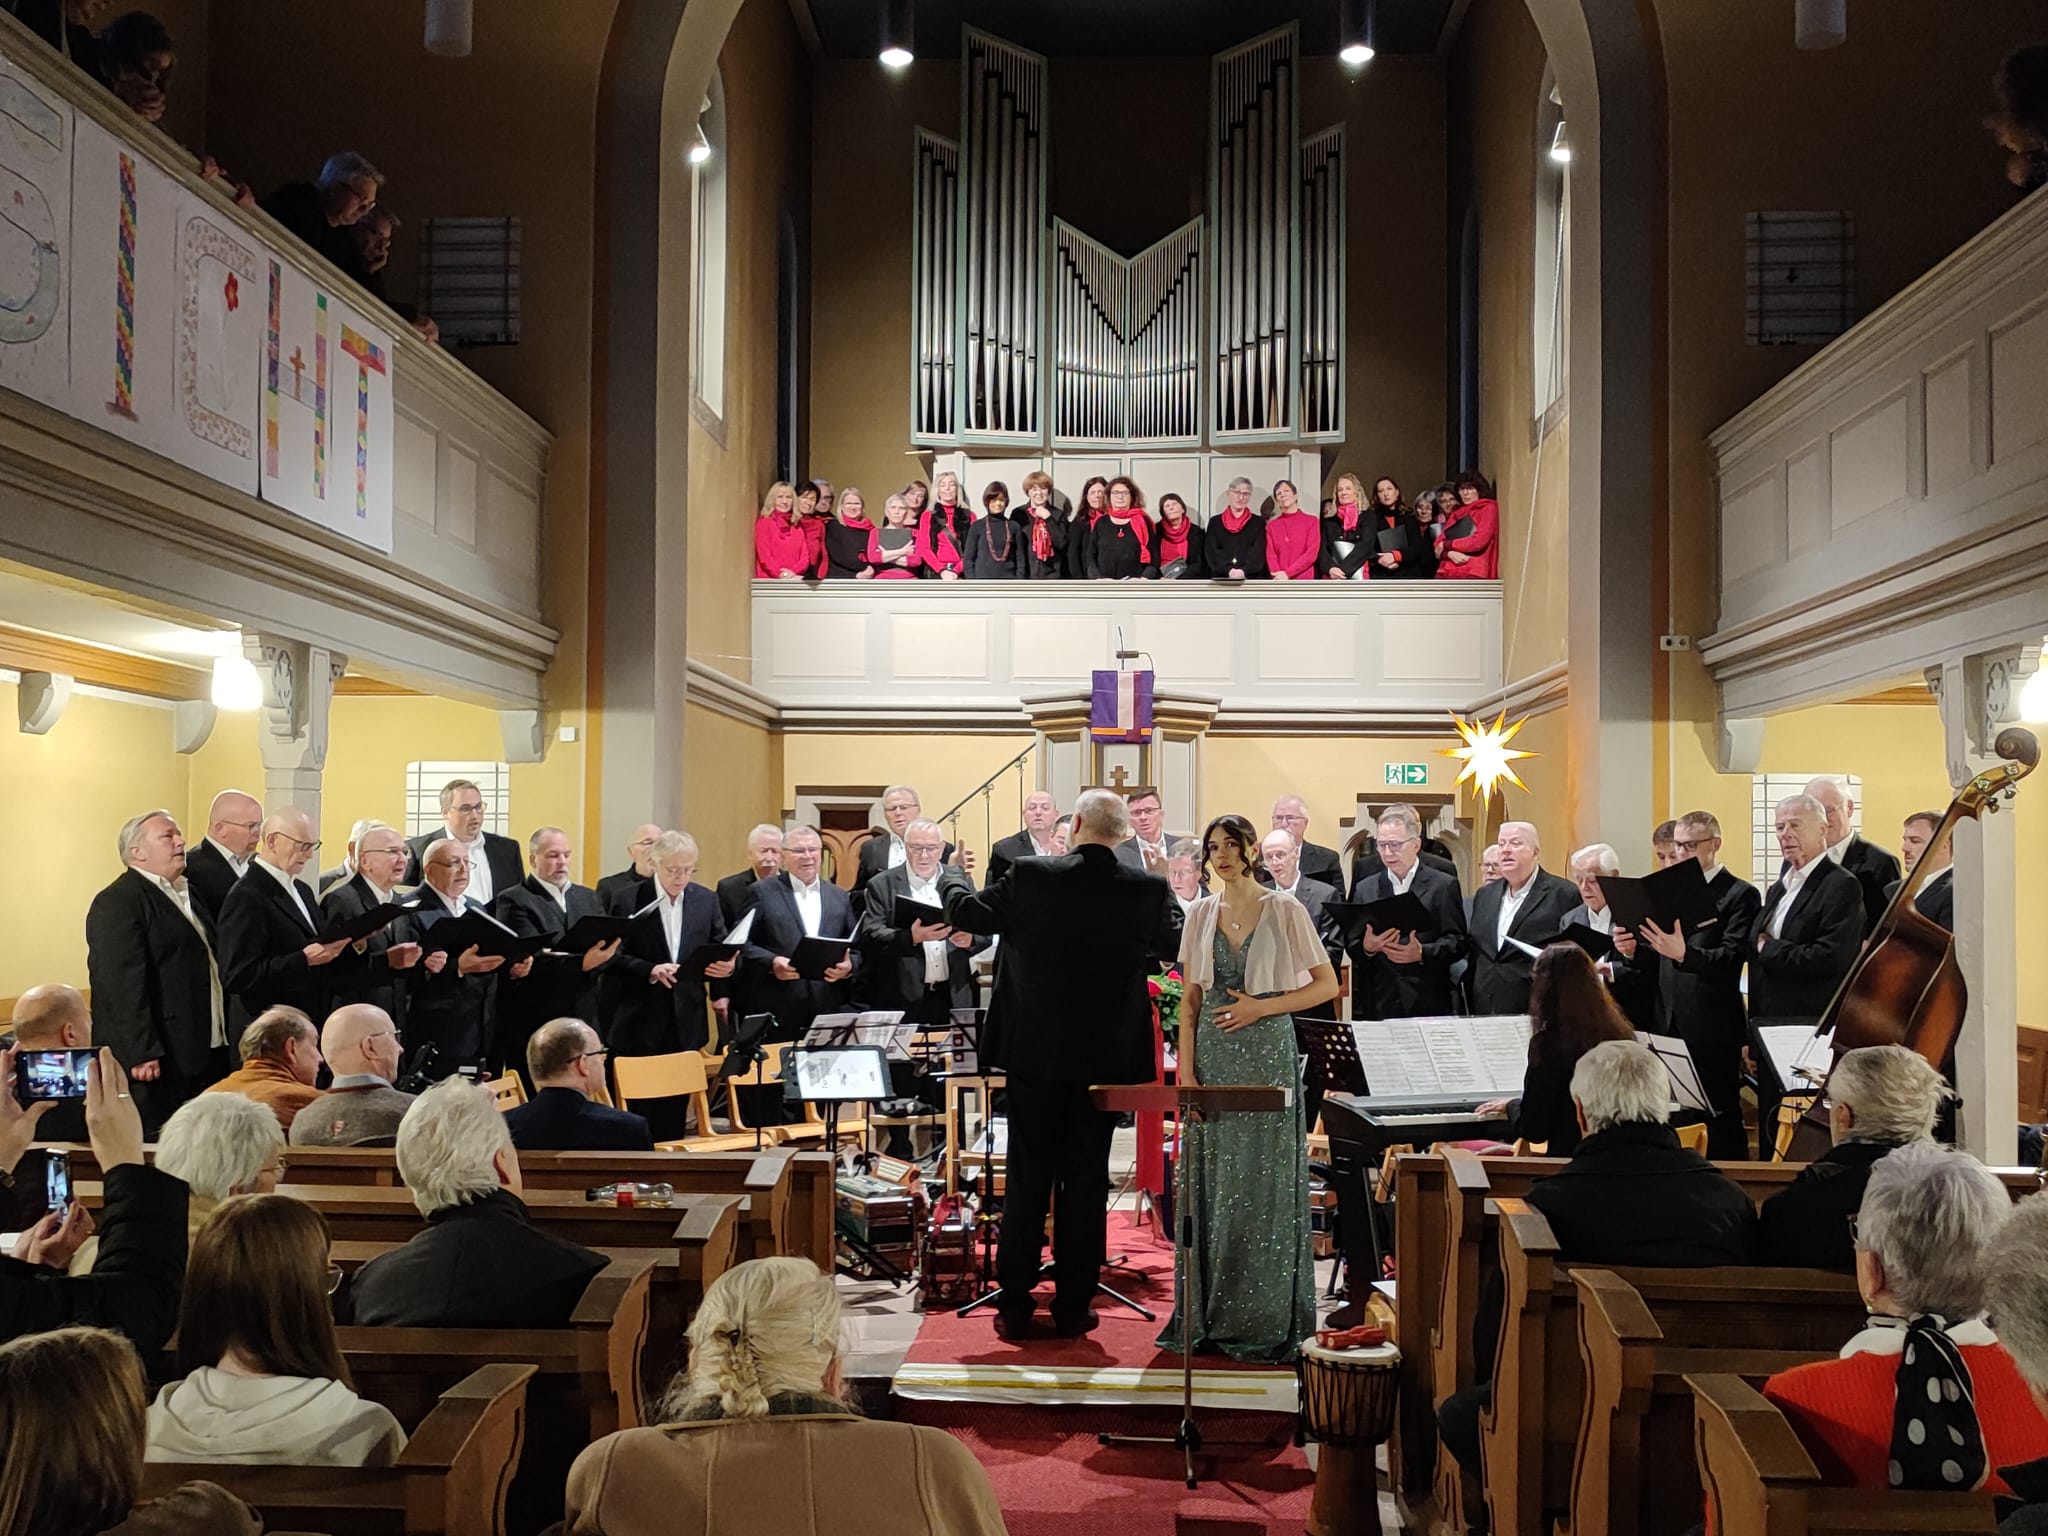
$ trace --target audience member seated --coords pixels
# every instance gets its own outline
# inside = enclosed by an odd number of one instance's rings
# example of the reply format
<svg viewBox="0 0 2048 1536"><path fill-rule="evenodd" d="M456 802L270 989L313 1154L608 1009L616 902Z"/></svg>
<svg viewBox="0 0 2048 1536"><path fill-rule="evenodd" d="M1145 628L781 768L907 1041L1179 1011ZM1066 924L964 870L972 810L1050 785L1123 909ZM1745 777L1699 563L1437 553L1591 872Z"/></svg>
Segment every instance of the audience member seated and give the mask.
<svg viewBox="0 0 2048 1536"><path fill-rule="evenodd" d="M541 1026L526 1043L526 1066L536 1091L533 1100L504 1113L515 1148L531 1151L650 1151L654 1149L647 1118L594 1102L594 1095L604 1087L607 1052L593 1029L578 1019L558 1019Z"/></svg>
<svg viewBox="0 0 2048 1536"><path fill-rule="evenodd" d="M1265 519L1251 507L1253 488L1250 479L1238 475L1227 488L1225 505L1204 529L1204 558L1208 577L1240 580L1268 578L1269 572Z"/></svg>
<svg viewBox="0 0 2048 1536"><path fill-rule="evenodd" d="M174 1329L186 1253L187 1187L181 1179L143 1162L143 1128L125 1077L111 1051L102 1048L89 1069L85 1115L90 1144L103 1176L103 1201L98 1223L99 1258L92 1275L71 1277L63 1271L93 1227L81 1202L61 1214L48 1213L23 1233L11 1255L0 1259L0 1338L14 1338L79 1323L110 1328L128 1336L144 1354L154 1356ZM16 1051L0 1052L0 1173L11 1178L48 1105L22 1109L14 1095Z"/></svg>
<svg viewBox="0 0 2048 1536"><path fill-rule="evenodd" d="M286 1133L300 1110L322 1095L316 1085L323 1062L315 1029L309 1017L294 1008L281 1006L266 1010L244 1030L238 1046L242 1067L208 1089L207 1093L232 1093L269 1107Z"/></svg>
<svg viewBox="0 0 2048 1536"><path fill-rule="evenodd" d="M353 257L352 240L346 231L375 207L385 178L367 159L351 150L330 155L315 181L288 183L262 200L261 209L320 256L346 272Z"/></svg>
<svg viewBox="0 0 2048 1536"><path fill-rule="evenodd" d="M1547 1219L1563 1259L1580 1263L1679 1268L1746 1264L1753 1251L1756 1216L1748 1194L1700 1154L1683 1147L1667 1122L1671 1088L1665 1066L1648 1049L1629 1039L1612 1039L1593 1046L1579 1058L1569 1088L1582 1141L1566 1167L1531 1187L1527 1202ZM1490 1401L1490 1381L1454 1392L1439 1407L1439 1426L1445 1446L1467 1468L1479 1468L1479 1416ZM1505 1305L1504 1283L1497 1269L1486 1277L1474 1330L1475 1359L1490 1374Z"/></svg>
<svg viewBox="0 0 2048 1536"><path fill-rule="evenodd" d="M1498 575L1499 513L1492 486L1474 470L1460 475L1455 484L1456 504L1447 510L1445 527L1433 544L1439 563L1436 574L1439 579L1496 579ZM1469 518L1471 529L1452 538L1452 529L1460 528Z"/></svg>
<svg viewBox="0 0 2048 1536"><path fill-rule="evenodd" d="M866 517L864 497L858 488L849 486L840 495L835 518L823 529L824 566L820 574L827 579L873 579L874 571L868 560L869 544L876 530Z"/></svg>
<svg viewBox="0 0 2048 1536"><path fill-rule="evenodd" d="M353 1321L366 1326L503 1328L550 1328L565 1325L588 1283L606 1264L598 1254L545 1233L533 1224L523 1201L518 1155L488 1088L452 1077L421 1093L400 1126L396 1146L397 1170L428 1226L402 1246L371 1259L357 1274L351 1292Z"/></svg>
<svg viewBox="0 0 2048 1536"><path fill-rule="evenodd" d="M117 1334L99 1328L67 1327L0 1345L0 1443L8 1452L0 1461L0 1536L260 1536L264 1523L245 1504L215 1484L195 1480L163 1498L137 1503L143 1480L147 1397L143 1371L134 1346Z"/></svg>
<svg viewBox="0 0 2048 1536"><path fill-rule="evenodd" d="M754 579L797 581L813 574L815 562L809 537L797 504L795 489L789 482L777 481L769 487L756 519L754 541L755 556Z"/></svg>
<svg viewBox="0 0 2048 1536"><path fill-rule="evenodd" d="M1013 516L1019 539L1015 572L1020 579L1055 580L1075 574L1071 565L1077 551L1070 543L1076 539L1072 524L1061 515L1052 501L1053 481L1044 471L1031 471L1022 481L1026 502Z"/></svg>
<svg viewBox="0 0 2048 1536"><path fill-rule="evenodd" d="M1543 1146L1547 1156L1573 1157L1580 1148L1581 1130L1571 1088L1578 1063L1594 1047L1608 1041L1633 1041L1634 1030L1600 979L1590 958L1576 944L1560 943L1545 947L1533 966L1528 1006L1532 1030L1521 1098L1513 1102L1498 1100L1481 1106L1480 1113L1508 1112L1509 1134Z"/></svg>
<svg viewBox="0 0 2048 1536"><path fill-rule="evenodd" d="M352 1146L391 1140L415 1097L394 1088L402 1052L401 1036L388 1013L372 1004L344 1006L329 1017L322 1031L322 1047L333 1076L328 1090L307 1104L294 1118L288 1137L293 1146Z"/></svg>
<svg viewBox="0 0 2048 1536"><path fill-rule="evenodd" d="M12 1013L11 1034L4 1044L27 1050L83 1049L92 1046L92 1022L89 1009L82 995L74 988L59 982L33 986L17 998ZM77 1142L85 1140L86 1134L82 1100L50 1101L37 1126L36 1139L46 1142Z"/></svg>
<svg viewBox="0 0 2048 1536"><path fill-rule="evenodd" d="M2048 1203L2030 1199L2019 1201L1987 1249L1984 1297L1997 1326L1997 1336L2025 1384L2036 1409L2048 1414L2048 1278ZM1999 1536L2048 1536L2048 1457L1996 1469L2018 1498L2002 1508Z"/></svg>
<svg viewBox="0 0 2048 1536"><path fill-rule="evenodd" d="M1985 1318L1987 1262L1994 1239L2013 1211L2004 1186L1970 1155L1923 1140L1892 1151L1871 1170L1855 1229L1857 1286L1871 1311L1869 1326L1846 1342L1838 1359L1793 1368L1771 1377L1762 1389L1799 1435L1825 1482L1868 1489L2008 1491L1997 1468L2048 1456L2048 1424Z"/></svg>
<svg viewBox="0 0 2048 1536"><path fill-rule="evenodd" d="M178 1330L178 1380L164 1386L147 1414L147 1461L355 1467L391 1465L405 1446L406 1436L388 1409L356 1396L336 1338L328 1300L340 1275L329 1267L329 1228L316 1209L290 1197L259 1193L230 1200L213 1213L193 1242Z"/></svg>
<svg viewBox="0 0 2048 1536"><path fill-rule="evenodd" d="M1157 579L1158 573L1153 530L1138 487L1128 478L1120 475L1106 486L1107 506L1082 535L1083 575L1096 580Z"/></svg>
<svg viewBox="0 0 2048 1536"><path fill-rule="evenodd" d="M203 1096L180 1108L164 1126L157 1144L156 1169L184 1182L188 1189L187 1240L191 1243L216 1209L234 1195L273 1192L282 1176L284 1136L273 1115L263 1105L237 1095ZM74 1276L94 1272L104 1261L103 1242L94 1238L81 1248L68 1267Z"/></svg>
<svg viewBox="0 0 2048 1536"><path fill-rule="evenodd" d="M1007 515L1009 496L1007 487L1000 481L991 481L982 494L984 516L972 525L965 535L966 543L967 577L978 580L1013 580L1017 573L1018 531Z"/></svg>
<svg viewBox="0 0 2048 1536"><path fill-rule="evenodd" d="M1321 530L1316 517L1301 507L1297 488L1291 480L1281 479L1272 489L1273 511L1266 523L1267 562L1272 580L1311 580L1315 578L1321 551Z"/></svg>
<svg viewBox="0 0 2048 1536"><path fill-rule="evenodd" d="M1824 1156L1804 1167L1790 1185L1764 1202L1759 1212L1758 1262L1771 1265L1853 1271L1855 1267L1854 1227L1871 1169L1897 1147L1931 1138L1947 1088L1939 1072L1915 1052L1895 1044L1844 1052L1828 1079L1829 1123L1834 1145Z"/></svg>
<svg viewBox="0 0 2048 1536"><path fill-rule="evenodd" d="M772 1256L743 1263L714 1280L689 1328L688 1372L673 1383L659 1409L663 1423L608 1435L579 1456L569 1474L563 1536L666 1536L673 1531L717 1530L730 1536L825 1529L847 1536L998 1536L1006 1529L986 1473L958 1439L940 1428L865 1419L848 1403L840 1370L841 1308L833 1279L805 1259Z"/></svg>

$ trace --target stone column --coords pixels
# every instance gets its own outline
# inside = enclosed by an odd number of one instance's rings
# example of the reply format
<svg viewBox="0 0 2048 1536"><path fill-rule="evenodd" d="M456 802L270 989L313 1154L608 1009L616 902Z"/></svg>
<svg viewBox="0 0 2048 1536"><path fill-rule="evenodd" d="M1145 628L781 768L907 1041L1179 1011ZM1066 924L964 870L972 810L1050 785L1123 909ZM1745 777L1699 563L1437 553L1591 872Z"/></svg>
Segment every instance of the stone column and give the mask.
<svg viewBox="0 0 2048 1536"><path fill-rule="evenodd" d="M2016 1156L2018 1010L2015 840L2013 819L1995 809L2006 797L1993 793L1976 819L1963 819L1954 834L1954 923L1957 960L1968 990L1968 1003L1956 1050L1956 1086L1963 1100L1957 1129L1960 1143L1988 1164L2011 1165ZM1959 791L1979 777L2006 766L1993 749L2000 730L2017 722L2019 688L2040 663L2039 645L1955 658L1927 674L1939 697L1951 785Z"/></svg>
<svg viewBox="0 0 2048 1536"><path fill-rule="evenodd" d="M290 805L307 812L317 829L321 821L322 780L327 749L330 708L335 684L346 668L346 656L321 646L270 635L244 633L244 652L263 680L264 696L259 712L258 735L264 770L264 802L266 813Z"/></svg>

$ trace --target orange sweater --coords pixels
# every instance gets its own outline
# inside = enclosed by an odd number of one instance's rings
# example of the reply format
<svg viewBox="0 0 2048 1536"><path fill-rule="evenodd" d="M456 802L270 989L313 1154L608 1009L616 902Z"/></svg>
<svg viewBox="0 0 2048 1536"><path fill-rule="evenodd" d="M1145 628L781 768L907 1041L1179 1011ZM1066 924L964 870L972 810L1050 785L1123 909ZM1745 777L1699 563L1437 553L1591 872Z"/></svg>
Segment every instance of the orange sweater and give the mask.
<svg viewBox="0 0 2048 1536"><path fill-rule="evenodd" d="M258 1058L244 1063L237 1071L210 1087L207 1091L235 1093L265 1105L276 1115L282 1128L288 1133L297 1113L320 1094L320 1089L301 1082L279 1063Z"/></svg>

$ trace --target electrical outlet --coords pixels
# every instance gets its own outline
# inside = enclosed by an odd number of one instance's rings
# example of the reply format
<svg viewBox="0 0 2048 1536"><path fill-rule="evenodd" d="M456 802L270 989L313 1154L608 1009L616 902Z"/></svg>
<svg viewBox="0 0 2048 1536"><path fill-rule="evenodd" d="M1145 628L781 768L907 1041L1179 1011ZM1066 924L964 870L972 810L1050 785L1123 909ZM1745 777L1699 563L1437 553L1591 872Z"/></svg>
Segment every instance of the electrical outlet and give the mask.
<svg viewBox="0 0 2048 1536"><path fill-rule="evenodd" d="M1682 652L1691 650L1691 636L1680 634L1667 634L1660 637L1660 649L1665 652Z"/></svg>

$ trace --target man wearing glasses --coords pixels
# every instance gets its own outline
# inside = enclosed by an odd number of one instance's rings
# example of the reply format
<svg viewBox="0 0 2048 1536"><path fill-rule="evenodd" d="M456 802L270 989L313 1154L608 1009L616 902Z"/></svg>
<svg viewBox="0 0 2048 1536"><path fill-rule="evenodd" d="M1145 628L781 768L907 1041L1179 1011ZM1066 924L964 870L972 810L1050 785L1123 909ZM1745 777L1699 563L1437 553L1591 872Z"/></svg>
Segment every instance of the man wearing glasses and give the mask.
<svg viewBox="0 0 2048 1536"><path fill-rule="evenodd" d="M654 875L652 852L664 829L652 823L636 827L626 850L629 862L625 869L602 877L594 888L604 912L627 915L645 905L645 900L635 900L642 885L652 880Z"/></svg>
<svg viewBox="0 0 2048 1536"><path fill-rule="evenodd" d="M218 918L226 896L246 870L257 846L265 814L259 801L244 792L230 788L217 794L209 806L207 834L187 851L186 878L193 905L209 928L217 931Z"/></svg>
<svg viewBox="0 0 2048 1536"><path fill-rule="evenodd" d="M320 910L311 886L298 878L320 846L311 817L300 809L285 806L263 821L257 848L246 876L231 887L218 915L218 950L222 985L229 997L231 1029L237 1034L267 1009L281 1005L296 1008L310 1018L324 1018L329 1010L334 961L349 947L347 940L319 943Z"/></svg>
<svg viewBox="0 0 2048 1536"><path fill-rule="evenodd" d="M415 1097L393 1087L401 1066L402 1038L391 1017L378 1007L359 1003L340 1008L327 1019L321 1034L321 1050L333 1074L328 1091L305 1106L295 1117L287 1137L291 1146L350 1146L392 1138Z"/></svg>
<svg viewBox="0 0 2048 1536"><path fill-rule="evenodd" d="M408 839L411 858L404 882L409 885L420 883L428 845L446 837L461 846L469 866L468 896L488 910L497 895L518 885L526 872L519 847L515 840L483 829L489 807L479 787L471 781L459 779L445 783L438 796L446 830L442 833L427 833Z"/></svg>
<svg viewBox="0 0 2048 1536"><path fill-rule="evenodd" d="M1363 905L1410 892L1436 920L1431 931L1409 932L1366 930L1354 945L1353 1017L1383 1020L1454 1013L1453 965L1467 954L1468 932L1458 879L1421 861L1422 823L1413 807L1397 803L1382 810L1375 829L1379 869L1357 882L1351 901Z"/></svg>
<svg viewBox="0 0 2048 1536"><path fill-rule="evenodd" d="M526 1043L526 1067L537 1091L533 1100L504 1114L515 1147L522 1151L652 1151L654 1146L646 1118L593 1102L593 1094L604 1086L607 1052L592 1029L580 1020L563 1018L544 1024Z"/></svg>
<svg viewBox="0 0 2048 1536"><path fill-rule="evenodd" d="M403 926L393 924L356 942L336 962L329 980L331 1005L338 1008L350 1004L372 1004L400 1022L404 1017L404 989L406 977L422 960L421 945L405 940ZM358 918L381 905L395 901L410 854L398 830L379 820L357 822L353 871L346 879L324 891L320 899L322 926Z"/></svg>

